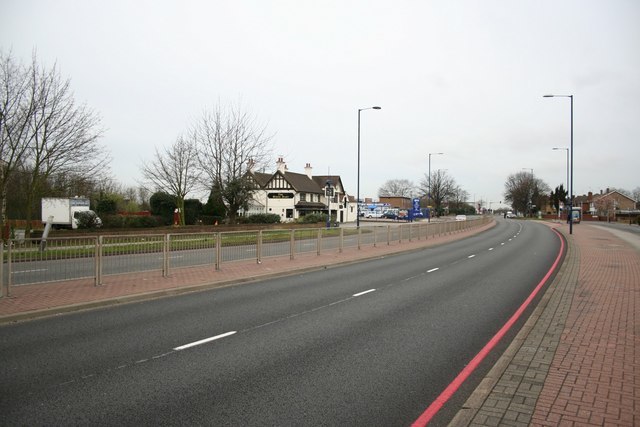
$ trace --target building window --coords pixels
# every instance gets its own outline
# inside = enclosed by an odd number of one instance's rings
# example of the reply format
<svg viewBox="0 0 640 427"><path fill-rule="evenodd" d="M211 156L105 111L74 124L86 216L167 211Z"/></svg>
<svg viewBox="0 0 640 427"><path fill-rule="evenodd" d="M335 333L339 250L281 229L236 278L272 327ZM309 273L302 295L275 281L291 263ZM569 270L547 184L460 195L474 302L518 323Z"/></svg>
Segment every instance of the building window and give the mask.
<svg viewBox="0 0 640 427"><path fill-rule="evenodd" d="M306 201L306 193L300 193L300 201Z"/></svg>

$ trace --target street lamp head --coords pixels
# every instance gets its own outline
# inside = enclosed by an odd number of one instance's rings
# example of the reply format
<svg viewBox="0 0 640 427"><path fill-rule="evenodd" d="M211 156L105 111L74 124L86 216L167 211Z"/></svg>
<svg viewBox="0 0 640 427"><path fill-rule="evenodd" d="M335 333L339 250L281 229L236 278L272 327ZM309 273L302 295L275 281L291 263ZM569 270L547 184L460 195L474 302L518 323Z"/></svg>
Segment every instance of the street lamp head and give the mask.
<svg viewBox="0 0 640 427"><path fill-rule="evenodd" d="M380 110L382 108L379 106L373 106L372 109Z"/></svg>
<svg viewBox="0 0 640 427"><path fill-rule="evenodd" d="M555 97L555 95L547 94L548 95L543 95L543 97Z"/></svg>

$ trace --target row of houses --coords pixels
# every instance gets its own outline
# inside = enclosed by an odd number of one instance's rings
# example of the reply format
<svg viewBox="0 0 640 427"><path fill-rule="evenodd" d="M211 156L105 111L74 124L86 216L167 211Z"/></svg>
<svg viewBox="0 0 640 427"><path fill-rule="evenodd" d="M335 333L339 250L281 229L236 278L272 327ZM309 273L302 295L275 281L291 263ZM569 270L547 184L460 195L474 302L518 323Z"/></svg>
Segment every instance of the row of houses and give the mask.
<svg viewBox="0 0 640 427"><path fill-rule="evenodd" d="M593 218L602 218L615 219L616 215L635 216L640 215L640 206L638 206L638 201L616 190L611 191L608 187L605 192L601 190L599 194L594 194L590 192L586 195L576 196L574 199L574 206L580 207L583 218L588 219L590 215Z"/></svg>

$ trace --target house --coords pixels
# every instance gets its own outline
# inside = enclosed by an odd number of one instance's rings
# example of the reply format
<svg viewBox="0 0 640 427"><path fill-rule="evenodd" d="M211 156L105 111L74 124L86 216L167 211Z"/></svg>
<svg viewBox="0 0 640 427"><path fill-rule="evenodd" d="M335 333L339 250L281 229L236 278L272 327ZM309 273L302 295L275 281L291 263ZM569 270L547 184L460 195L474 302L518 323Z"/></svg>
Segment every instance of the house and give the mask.
<svg viewBox="0 0 640 427"><path fill-rule="evenodd" d="M637 202L630 197L616 190L611 191L608 187L603 193L602 189L599 194L594 194L590 192L586 195L576 196L574 206L580 206L582 214L589 214L594 217L613 219L619 214L634 215L640 213L636 208Z"/></svg>
<svg viewBox="0 0 640 427"><path fill-rule="evenodd" d="M310 213L326 213L330 209L332 220L338 223L356 221L356 205L351 197L347 195L339 175L313 175L311 166L308 162L305 167L305 173L297 173L289 171L282 157L276 161L276 171L272 174L253 171L253 166L250 162L248 174L258 188L254 193L249 208L245 214L268 213L280 215L282 222L292 222Z"/></svg>

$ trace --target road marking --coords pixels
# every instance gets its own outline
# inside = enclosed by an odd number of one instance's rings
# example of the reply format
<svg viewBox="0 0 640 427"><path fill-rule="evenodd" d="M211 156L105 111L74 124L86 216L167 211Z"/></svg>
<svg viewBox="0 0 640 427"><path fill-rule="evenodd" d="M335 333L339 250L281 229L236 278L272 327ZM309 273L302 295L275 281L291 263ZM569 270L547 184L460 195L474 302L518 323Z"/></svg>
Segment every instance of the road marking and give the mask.
<svg viewBox="0 0 640 427"><path fill-rule="evenodd" d="M492 248L487 249L490 251L494 250L493 246Z"/></svg>
<svg viewBox="0 0 640 427"><path fill-rule="evenodd" d="M468 258L473 258L477 255L474 254L473 255L469 255Z"/></svg>
<svg viewBox="0 0 640 427"><path fill-rule="evenodd" d="M355 297L361 296L375 291L377 290L375 289L369 289L369 290L354 294L354 295L351 296Z"/></svg>
<svg viewBox="0 0 640 427"><path fill-rule="evenodd" d="M182 350L207 343L216 340L235 334L238 331L232 331L212 337L201 340L187 344L175 348L172 350L178 351Z"/></svg>
<svg viewBox="0 0 640 427"><path fill-rule="evenodd" d="M32 270L16 271L12 272L12 274L16 274L29 273L36 272L47 271L47 269L34 269Z"/></svg>
<svg viewBox="0 0 640 427"><path fill-rule="evenodd" d="M501 245L504 245L506 243L502 242Z"/></svg>
<svg viewBox="0 0 640 427"><path fill-rule="evenodd" d="M429 273L439 270L439 268L433 268L429 270L426 272Z"/></svg>

